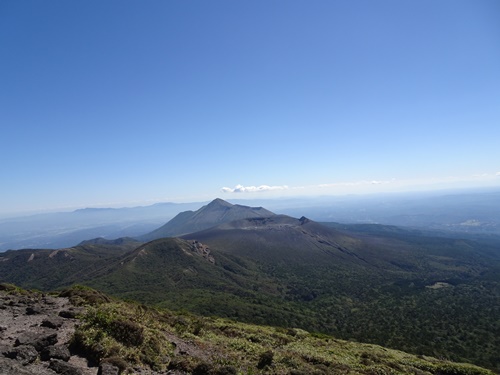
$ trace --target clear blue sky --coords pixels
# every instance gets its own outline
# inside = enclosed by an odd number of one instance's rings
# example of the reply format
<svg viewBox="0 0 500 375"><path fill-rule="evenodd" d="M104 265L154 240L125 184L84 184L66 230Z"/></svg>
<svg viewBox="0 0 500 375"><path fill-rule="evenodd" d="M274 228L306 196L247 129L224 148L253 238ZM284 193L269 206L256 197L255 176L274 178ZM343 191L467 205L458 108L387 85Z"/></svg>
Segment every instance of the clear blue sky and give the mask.
<svg viewBox="0 0 500 375"><path fill-rule="evenodd" d="M186 201L292 195L365 193L451 186L500 186L500 2L496 0L403 0L384 1L359 0L155 1L73 1L5 0L0 2L0 213L69 207L147 204L159 201Z"/></svg>

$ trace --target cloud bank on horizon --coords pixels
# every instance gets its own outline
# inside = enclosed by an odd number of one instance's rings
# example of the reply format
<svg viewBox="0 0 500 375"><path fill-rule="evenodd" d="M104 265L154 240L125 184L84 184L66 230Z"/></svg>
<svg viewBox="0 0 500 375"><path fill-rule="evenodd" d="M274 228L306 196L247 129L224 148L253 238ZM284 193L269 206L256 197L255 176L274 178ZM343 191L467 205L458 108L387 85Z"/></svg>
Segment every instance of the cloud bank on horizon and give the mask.
<svg viewBox="0 0 500 375"><path fill-rule="evenodd" d="M244 186L240 184L236 185L234 188L224 187L221 188L221 191L225 193L247 193L264 192L279 191L292 190L322 188L347 187L351 186L370 185L381 185L388 184L396 180L394 179L387 181L381 181L377 180L350 182L330 183L306 186L298 186L290 187L287 185L278 185L273 186L269 185L249 186Z"/></svg>
<svg viewBox="0 0 500 375"><path fill-rule="evenodd" d="M493 181L500 176L500 172L488 173L477 174L466 177L449 176L440 178L428 179L419 179L403 180L394 178L387 180L365 180L346 182L324 183L305 186L272 185L246 186L239 184L232 188L224 187L220 188L223 193L256 193L263 192L284 191L325 189L346 188L359 188L373 186L385 186L389 185L414 187L421 185L431 185L443 183L452 183L460 181Z"/></svg>
<svg viewBox="0 0 500 375"><path fill-rule="evenodd" d="M224 187L220 190L225 193L236 193L263 192L268 191L287 190L288 188L289 187L285 185L277 186L262 185L258 186L248 186L246 187L242 185L238 184L233 188Z"/></svg>

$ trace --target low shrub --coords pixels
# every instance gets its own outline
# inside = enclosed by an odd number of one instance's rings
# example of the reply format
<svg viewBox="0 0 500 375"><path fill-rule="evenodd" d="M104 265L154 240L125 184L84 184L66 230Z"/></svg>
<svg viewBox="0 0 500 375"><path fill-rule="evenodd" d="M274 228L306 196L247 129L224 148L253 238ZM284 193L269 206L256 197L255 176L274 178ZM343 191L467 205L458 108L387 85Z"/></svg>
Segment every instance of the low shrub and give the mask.
<svg viewBox="0 0 500 375"><path fill-rule="evenodd" d="M259 361L257 365L258 370L259 369L262 369L268 366L271 366L274 358L274 353L270 350L268 350L260 355L259 357Z"/></svg>
<svg viewBox="0 0 500 375"><path fill-rule="evenodd" d="M87 305L97 305L110 302L110 298L104 294L91 288L84 286L76 285L72 287L64 290L60 292L59 296L69 298L70 302L76 306Z"/></svg>
<svg viewBox="0 0 500 375"><path fill-rule="evenodd" d="M120 320L115 321L111 322L108 333L119 342L127 346L140 346L144 341L144 336L143 329L140 325L132 321Z"/></svg>

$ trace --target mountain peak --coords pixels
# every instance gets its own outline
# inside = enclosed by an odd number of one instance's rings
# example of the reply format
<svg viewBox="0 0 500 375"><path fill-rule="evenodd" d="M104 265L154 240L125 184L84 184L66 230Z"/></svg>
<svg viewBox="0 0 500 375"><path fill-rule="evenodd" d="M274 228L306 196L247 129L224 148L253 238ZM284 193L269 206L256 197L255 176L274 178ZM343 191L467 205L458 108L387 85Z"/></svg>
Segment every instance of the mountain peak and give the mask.
<svg viewBox="0 0 500 375"><path fill-rule="evenodd" d="M310 222L312 221L304 216L302 216L299 220L301 224L302 225Z"/></svg>
<svg viewBox="0 0 500 375"><path fill-rule="evenodd" d="M222 199L218 198L216 198L207 205L206 207L211 207L209 208L221 206L223 207L227 207L229 208L233 206L234 205Z"/></svg>
<svg viewBox="0 0 500 375"><path fill-rule="evenodd" d="M180 213L167 223L154 231L140 237L141 241L148 241L164 237L177 236L200 231L225 223L246 218L256 218L271 217L276 214L261 207L252 207L240 205L234 205L217 197L216 199L196 211L186 211Z"/></svg>

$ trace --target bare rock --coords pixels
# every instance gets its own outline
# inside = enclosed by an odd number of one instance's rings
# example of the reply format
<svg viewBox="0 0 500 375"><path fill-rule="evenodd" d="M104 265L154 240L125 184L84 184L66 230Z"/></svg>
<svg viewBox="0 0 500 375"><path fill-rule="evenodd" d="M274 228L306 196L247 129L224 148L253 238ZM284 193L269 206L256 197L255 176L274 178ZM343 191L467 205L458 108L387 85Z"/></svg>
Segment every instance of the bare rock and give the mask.
<svg viewBox="0 0 500 375"><path fill-rule="evenodd" d="M110 363L105 363L107 362L100 364L99 369L97 375L119 375L120 371L120 369L112 364Z"/></svg>
<svg viewBox="0 0 500 375"><path fill-rule="evenodd" d="M42 313L41 308L38 306L28 306L26 309L26 315L37 315Z"/></svg>
<svg viewBox="0 0 500 375"><path fill-rule="evenodd" d="M0 375L10 375L14 374L19 375L33 375L33 372L30 371L26 369L19 363L10 359L4 357L0 357Z"/></svg>
<svg viewBox="0 0 500 375"><path fill-rule="evenodd" d="M74 333L77 319L66 319L58 315L60 311L69 311L68 318L73 318L85 311L85 307L74 307L67 298L50 296L35 292L27 292L22 295L6 292L0 290L0 375L11 375L15 374L24 375L53 375L57 374L76 375L93 375L97 374L97 368L89 368L87 360L75 355L71 356L67 345ZM43 357L43 361L39 360Z"/></svg>
<svg viewBox="0 0 500 375"><path fill-rule="evenodd" d="M41 333L31 332L27 331L20 334L16 340L14 345L15 347L23 345L32 345L40 353L45 347L56 344L58 340L57 339L57 333L51 333L49 334L45 333Z"/></svg>
<svg viewBox="0 0 500 375"><path fill-rule="evenodd" d="M26 365L34 362L38 358L38 353L36 349L31 345L21 345L5 352L4 351L4 355L8 358L14 359L21 363L22 365Z"/></svg>
<svg viewBox="0 0 500 375"><path fill-rule="evenodd" d="M70 319L75 319L80 312L75 310L61 310L58 315L63 318Z"/></svg>
<svg viewBox="0 0 500 375"><path fill-rule="evenodd" d="M73 365L63 361L57 359L51 360L49 367L49 368L56 372L57 374L68 375L84 375L83 371L79 368Z"/></svg>
<svg viewBox="0 0 500 375"><path fill-rule="evenodd" d="M58 346L50 346L46 348L43 349L41 353L41 357L42 361L48 361L52 359L58 359L66 362L70 360L71 355L69 350L66 346L60 345Z"/></svg>
<svg viewBox="0 0 500 375"><path fill-rule="evenodd" d="M51 318L44 319L41 324L40 326L54 329L60 328L63 324L63 319L55 317L49 317Z"/></svg>

